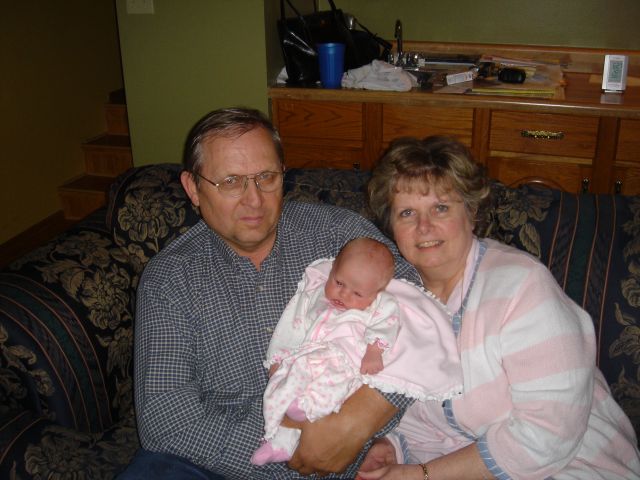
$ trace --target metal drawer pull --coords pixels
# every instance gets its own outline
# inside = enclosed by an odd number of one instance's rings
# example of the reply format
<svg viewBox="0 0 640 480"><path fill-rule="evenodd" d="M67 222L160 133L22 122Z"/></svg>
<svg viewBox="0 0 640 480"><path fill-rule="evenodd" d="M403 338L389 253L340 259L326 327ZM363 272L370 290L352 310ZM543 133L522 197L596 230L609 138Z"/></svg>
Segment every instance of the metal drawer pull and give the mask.
<svg viewBox="0 0 640 480"><path fill-rule="evenodd" d="M620 194L622 190L622 186L623 184L622 180L616 180L614 186L614 190L615 194Z"/></svg>
<svg viewBox="0 0 640 480"><path fill-rule="evenodd" d="M583 178L582 183L582 193L586 193L585 194L589 192L590 179L588 178Z"/></svg>
<svg viewBox="0 0 640 480"><path fill-rule="evenodd" d="M564 138L564 132L557 132L541 130L521 130L521 136L526 138L543 139L559 140Z"/></svg>

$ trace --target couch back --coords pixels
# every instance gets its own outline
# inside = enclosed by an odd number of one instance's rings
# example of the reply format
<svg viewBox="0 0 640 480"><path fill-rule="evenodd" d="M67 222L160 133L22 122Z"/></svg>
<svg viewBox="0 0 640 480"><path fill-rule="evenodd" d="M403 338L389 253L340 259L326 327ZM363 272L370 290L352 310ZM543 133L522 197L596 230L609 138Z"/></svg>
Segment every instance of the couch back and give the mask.
<svg viewBox="0 0 640 480"><path fill-rule="evenodd" d="M56 421L90 432L107 427L131 408L133 320L135 309L135 291L143 268L151 257L200 219L179 183L180 166L166 164L137 167L122 175L111 189L105 224L97 225L97 214L0 273L0 324L9 334L0 328L0 341L5 351L20 352L19 368L13 368L0 357L0 369L15 371L37 387L32 397L40 396L44 410L57 409ZM478 235L492 237L536 255L546 264L567 294L592 315L598 340L598 362L615 396L640 432L640 198L605 195L576 195L554 190L529 187L509 188L494 182L493 199L487 222ZM284 188L286 201L325 202L354 210L371 219L365 193L369 172L322 169L291 169L285 175ZM21 333L23 324L31 324L38 332L38 338ZM49 367L58 358L63 367ZM52 370L44 381L42 372Z"/></svg>
<svg viewBox="0 0 640 480"><path fill-rule="evenodd" d="M598 342L598 362L616 397L636 425L640 424L640 198L617 195L574 194L535 186L510 188L496 182L492 186L493 199L486 224L478 234L499 240L535 255L547 266L566 293L593 317ZM197 214L189 205L180 187L167 180L174 178L179 167L162 165L135 170L113 191L109 220L117 244L122 242L142 253L145 260L197 219ZM366 202L366 184L370 176L369 172L322 169L290 169L284 177L285 199L309 202L324 202L352 209L371 219L372 215ZM135 212L151 212L155 215L134 221Z"/></svg>

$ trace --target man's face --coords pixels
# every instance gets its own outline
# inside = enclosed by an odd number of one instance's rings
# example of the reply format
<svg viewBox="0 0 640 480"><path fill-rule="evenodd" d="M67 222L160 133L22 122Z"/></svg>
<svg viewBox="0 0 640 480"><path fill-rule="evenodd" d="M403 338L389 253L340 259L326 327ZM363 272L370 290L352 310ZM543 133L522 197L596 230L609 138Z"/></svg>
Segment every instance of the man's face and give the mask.
<svg viewBox="0 0 640 480"><path fill-rule="evenodd" d="M261 192L250 178L246 190L238 197L229 197L220 192L217 187L201 179L197 187L191 174L183 173L182 182L193 204L200 207L201 215L208 226L224 239L239 255L249 257L257 267L270 252L275 240L277 224L281 213L283 193L281 188L269 193ZM219 184L224 178L234 175L252 175L266 171L280 172L282 168L270 134L260 126L235 138L220 137L204 140L202 147L203 159L201 175Z"/></svg>

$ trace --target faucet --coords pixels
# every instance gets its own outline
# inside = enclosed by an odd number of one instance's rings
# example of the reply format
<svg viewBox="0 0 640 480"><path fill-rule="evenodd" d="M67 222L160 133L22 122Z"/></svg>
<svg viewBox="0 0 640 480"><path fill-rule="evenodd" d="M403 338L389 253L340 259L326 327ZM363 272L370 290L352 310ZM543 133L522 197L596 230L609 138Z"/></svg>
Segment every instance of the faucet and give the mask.
<svg viewBox="0 0 640 480"><path fill-rule="evenodd" d="M394 36L396 40L396 48L397 52L396 65L401 65L402 61L403 53L402 26L401 20L397 19L395 25L395 31Z"/></svg>

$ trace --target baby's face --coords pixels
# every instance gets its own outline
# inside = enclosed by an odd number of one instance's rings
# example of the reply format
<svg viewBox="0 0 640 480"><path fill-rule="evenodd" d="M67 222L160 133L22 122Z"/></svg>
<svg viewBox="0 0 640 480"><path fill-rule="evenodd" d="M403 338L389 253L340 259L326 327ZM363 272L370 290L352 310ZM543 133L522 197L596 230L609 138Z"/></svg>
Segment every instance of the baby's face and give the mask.
<svg viewBox="0 0 640 480"><path fill-rule="evenodd" d="M385 281L381 272L373 265L360 265L356 262L344 259L339 262L335 262L331 271L325 287L325 295L333 306L341 310L353 309L364 310L374 301L378 294L384 287L389 280Z"/></svg>

